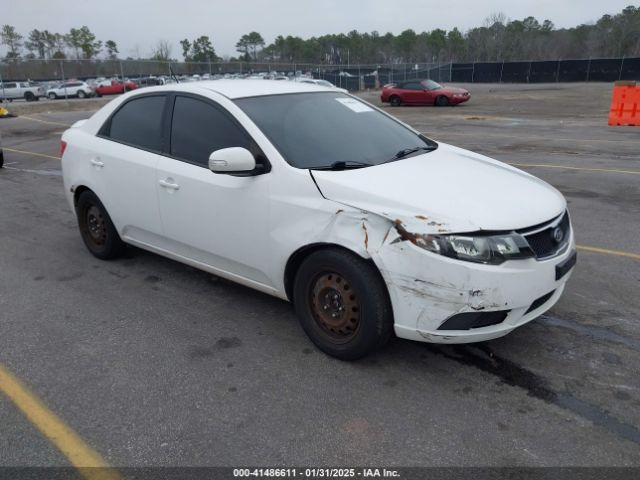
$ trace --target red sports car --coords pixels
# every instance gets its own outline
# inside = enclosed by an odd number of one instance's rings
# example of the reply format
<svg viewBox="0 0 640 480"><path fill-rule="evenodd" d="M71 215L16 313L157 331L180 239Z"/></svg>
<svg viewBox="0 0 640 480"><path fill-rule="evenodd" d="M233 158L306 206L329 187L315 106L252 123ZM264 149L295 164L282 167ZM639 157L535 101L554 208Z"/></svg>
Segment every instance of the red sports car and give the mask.
<svg viewBox="0 0 640 480"><path fill-rule="evenodd" d="M394 106L405 105L435 105L439 106L456 105L467 101L471 98L468 91L464 89L452 87L445 87L434 81L429 79L425 80L416 80L418 79L389 84L384 86L381 95L381 101L389 103Z"/></svg>
<svg viewBox="0 0 640 480"><path fill-rule="evenodd" d="M134 82L130 81L122 82L114 80L107 80L99 83L95 90L97 96L125 93L124 92L136 89L140 86Z"/></svg>

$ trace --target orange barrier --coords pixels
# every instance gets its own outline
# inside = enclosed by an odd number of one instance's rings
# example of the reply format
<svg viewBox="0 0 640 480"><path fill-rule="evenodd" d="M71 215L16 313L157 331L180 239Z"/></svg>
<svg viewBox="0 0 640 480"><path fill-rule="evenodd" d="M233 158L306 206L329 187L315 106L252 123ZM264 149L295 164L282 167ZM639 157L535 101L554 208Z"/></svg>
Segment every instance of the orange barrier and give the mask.
<svg viewBox="0 0 640 480"><path fill-rule="evenodd" d="M613 91L613 96L608 121L608 125L621 125L640 126L640 86L636 86L636 82L630 81L620 81L615 83Z"/></svg>

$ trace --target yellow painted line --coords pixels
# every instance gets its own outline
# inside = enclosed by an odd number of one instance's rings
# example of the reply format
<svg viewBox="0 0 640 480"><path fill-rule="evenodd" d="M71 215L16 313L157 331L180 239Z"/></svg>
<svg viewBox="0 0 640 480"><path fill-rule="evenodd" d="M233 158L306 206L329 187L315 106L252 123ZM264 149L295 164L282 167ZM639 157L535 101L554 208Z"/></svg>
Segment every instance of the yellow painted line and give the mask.
<svg viewBox="0 0 640 480"><path fill-rule="evenodd" d="M38 156L51 159L60 160L60 157L53 156L45 154L27 151L3 147L3 150L11 152L23 154L28 155Z"/></svg>
<svg viewBox="0 0 640 480"><path fill-rule="evenodd" d="M52 121L45 120L33 117L22 115L21 115L17 118L20 118L38 122L48 124L57 125L61 125L66 127L70 127L71 125L65 123Z"/></svg>
<svg viewBox="0 0 640 480"><path fill-rule="evenodd" d="M565 166L561 165L539 164L530 164L508 163L513 166L526 168L528 167L551 168L562 169L575 170L586 171L601 172L618 173L640 175L640 171L627 170L613 169L599 168L583 167Z"/></svg>
<svg viewBox="0 0 640 480"><path fill-rule="evenodd" d="M577 245L577 249L581 251L604 254L623 257L631 258L636 260L640 260L640 254L629 252L602 248L582 245Z"/></svg>
<svg viewBox="0 0 640 480"><path fill-rule="evenodd" d="M35 427L57 448L65 455L72 464L86 480L121 480L122 478L118 472L107 464L105 460L82 440L78 435L40 401L36 395L32 392L4 366L0 363L0 389L16 406Z"/></svg>

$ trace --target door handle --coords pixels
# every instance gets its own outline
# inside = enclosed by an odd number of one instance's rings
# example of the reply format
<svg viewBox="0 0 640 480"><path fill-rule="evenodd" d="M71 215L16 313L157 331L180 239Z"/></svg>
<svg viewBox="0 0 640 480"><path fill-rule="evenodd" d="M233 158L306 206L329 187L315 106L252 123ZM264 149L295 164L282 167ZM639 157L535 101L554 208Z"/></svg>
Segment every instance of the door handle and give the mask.
<svg viewBox="0 0 640 480"><path fill-rule="evenodd" d="M169 189L175 190L179 190L180 186L176 183L172 183L171 179L166 179L168 180L160 180L159 183L162 187Z"/></svg>
<svg viewBox="0 0 640 480"><path fill-rule="evenodd" d="M104 163L101 161L97 159L91 159L90 162L93 165L99 168L100 168L104 167Z"/></svg>

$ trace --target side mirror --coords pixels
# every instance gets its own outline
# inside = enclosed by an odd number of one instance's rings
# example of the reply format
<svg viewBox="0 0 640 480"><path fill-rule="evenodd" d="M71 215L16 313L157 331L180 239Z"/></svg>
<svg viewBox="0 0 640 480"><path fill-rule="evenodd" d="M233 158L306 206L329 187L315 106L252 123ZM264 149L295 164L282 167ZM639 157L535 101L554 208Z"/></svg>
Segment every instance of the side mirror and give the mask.
<svg viewBox="0 0 640 480"><path fill-rule="evenodd" d="M209 157L209 169L215 173L224 173L228 174L239 173L246 173L252 171L256 168L256 162L252 153L247 149L240 147L232 147L214 151Z"/></svg>

